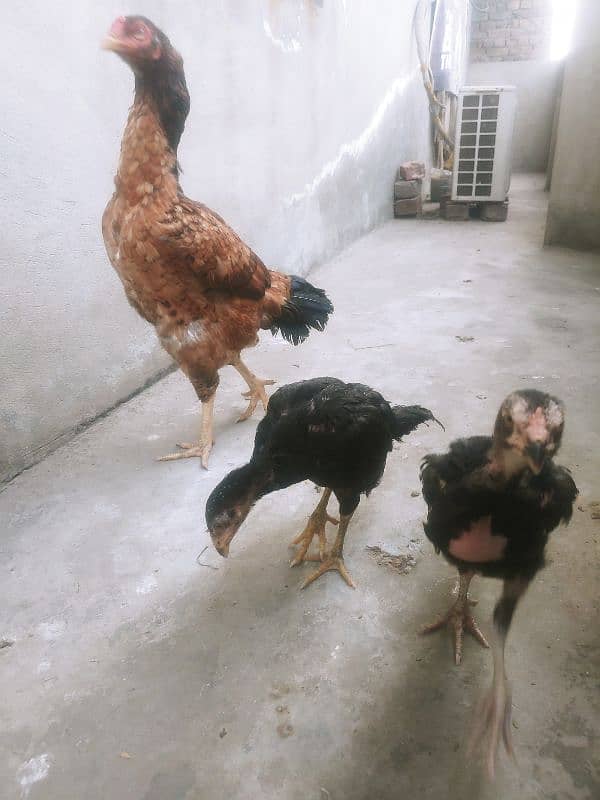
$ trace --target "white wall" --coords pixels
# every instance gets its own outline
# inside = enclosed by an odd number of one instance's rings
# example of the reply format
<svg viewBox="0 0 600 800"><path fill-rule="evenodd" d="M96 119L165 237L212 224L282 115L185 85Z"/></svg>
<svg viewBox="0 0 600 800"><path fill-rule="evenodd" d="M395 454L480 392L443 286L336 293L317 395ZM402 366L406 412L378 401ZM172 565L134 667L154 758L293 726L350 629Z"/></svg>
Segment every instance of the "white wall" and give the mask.
<svg viewBox="0 0 600 800"><path fill-rule="evenodd" d="M512 166L514 172L543 172L547 169L554 113L560 81L561 63L557 61L544 60L532 61L496 61L472 63L468 67L467 80L470 85L514 85L517 89L517 108L514 132Z"/></svg>
<svg viewBox="0 0 600 800"><path fill-rule="evenodd" d="M574 33L572 51L566 62L556 142L545 240L546 244L558 244L584 250L600 248L600 117L598 101L600 94L600 4L595 0L580 0Z"/></svg>
<svg viewBox="0 0 600 800"><path fill-rule="evenodd" d="M9 477L61 441L74 427L118 402L169 363L150 328L129 307L104 253L99 219L111 193L120 137L132 96L132 76L118 57L98 50L101 37L118 13L144 13L165 29L183 56L193 105L180 150L183 187L190 196L208 203L230 221L270 266L301 273L391 214L391 185L397 164L408 158L425 158L428 151L428 116L411 29L415 1L378 0L375 14L371 0L273 0L208 2L144 0L80 0L76 2L34 0L13 4L5 17L0 63L3 80L3 115L0 132L3 180L0 186L3 225L0 260L5 298L0 311L1 435L0 476Z"/></svg>

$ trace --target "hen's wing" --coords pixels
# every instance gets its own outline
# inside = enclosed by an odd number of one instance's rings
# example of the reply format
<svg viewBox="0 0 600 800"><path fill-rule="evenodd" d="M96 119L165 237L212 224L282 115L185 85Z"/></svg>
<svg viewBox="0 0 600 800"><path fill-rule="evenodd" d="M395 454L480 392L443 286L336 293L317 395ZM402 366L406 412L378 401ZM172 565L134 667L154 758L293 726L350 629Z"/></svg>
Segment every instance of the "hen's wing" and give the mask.
<svg viewBox="0 0 600 800"><path fill-rule="evenodd" d="M358 384L345 384L337 379L320 378L283 387L270 399L267 417L258 425L255 447L255 457L267 457L274 466L279 479L287 485L309 477L322 485L347 487L360 485L365 492L374 487L379 479L392 443L391 429L392 415L389 405L377 392Z"/></svg>
<svg viewBox="0 0 600 800"><path fill-rule="evenodd" d="M271 282L269 272L257 255L251 250L220 216L207 207L182 196L150 227L154 238L154 245L161 256L170 262L195 273L207 288L229 292L235 295L258 300L262 299Z"/></svg>
<svg viewBox="0 0 600 800"><path fill-rule="evenodd" d="M474 475L485 466L492 441L490 436L476 436L452 442L447 453L426 455L423 460L420 474L424 499L428 506L428 517L423 529L438 551L448 546L450 539L464 531L474 521L493 512L498 493L493 486L486 485L485 481L479 482L473 480Z"/></svg>
<svg viewBox="0 0 600 800"><path fill-rule="evenodd" d="M561 522L567 524L570 520L572 515L574 502L578 494L578 490L569 470L564 467L550 463L542 472L537 482L540 493L540 513L545 531L549 533L557 527Z"/></svg>

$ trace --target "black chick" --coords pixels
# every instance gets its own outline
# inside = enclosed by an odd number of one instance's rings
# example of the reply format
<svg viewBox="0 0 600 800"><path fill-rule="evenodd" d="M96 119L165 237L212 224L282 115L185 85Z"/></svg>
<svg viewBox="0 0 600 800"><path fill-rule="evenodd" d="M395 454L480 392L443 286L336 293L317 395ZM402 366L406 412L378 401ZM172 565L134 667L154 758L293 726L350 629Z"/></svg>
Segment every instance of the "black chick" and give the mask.
<svg viewBox="0 0 600 800"><path fill-rule="evenodd" d="M254 450L250 462L228 474L209 496L206 506L206 521L215 547L221 555L227 556L232 539L256 501L267 494L308 479L326 488L304 531L293 541L301 547L290 565L294 566L305 560L321 560L320 567L302 584L303 588L327 571L336 569L350 586L354 585L343 561L343 544L348 525L363 493L368 495L379 483L394 442L428 420L436 420L430 410L417 406L392 406L377 392L365 385L344 383L330 376L285 385L271 396L266 415L257 428ZM327 504L332 491L338 500L340 512L339 531L330 551L326 552L325 528L327 521L339 523L327 514ZM306 555L315 534L320 539L320 555L315 558Z"/></svg>
<svg viewBox="0 0 600 800"><path fill-rule="evenodd" d="M489 646L471 615L467 589L475 573L504 580L503 591L493 613L494 676L492 688L482 703L472 741L479 740L488 728L487 768L492 776L501 736L508 752L512 754L510 730L511 696L504 665L504 645L516 605L534 576L544 565L544 551L550 532L562 522L567 523L571 517L577 489L568 470L553 463L552 458L559 449L564 426L564 407L560 400L536 390L519 390L509 395L502 404L496 420L493 436L477 436L454 441L446 454L425 456L421 471L423 494L429 510L424 532L434 545L459 572L458 598L445 617L424 629L428 633L449 624L454 628L456 665L461 659L463 629L469 630L483 646Z"/></svg>

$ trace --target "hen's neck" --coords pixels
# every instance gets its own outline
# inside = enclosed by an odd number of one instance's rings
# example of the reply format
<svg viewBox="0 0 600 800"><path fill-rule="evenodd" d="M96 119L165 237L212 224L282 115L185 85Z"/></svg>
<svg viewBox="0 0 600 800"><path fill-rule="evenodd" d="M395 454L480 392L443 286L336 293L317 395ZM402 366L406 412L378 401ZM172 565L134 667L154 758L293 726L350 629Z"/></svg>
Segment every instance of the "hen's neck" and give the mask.
<svg viewBox="0 0 600 800"><path fill-rule="evenodd" d="M131 205L143 204L147 205L159 196L171 193L175 196L179 191L177 156L169 144L166 134L162 126L156 105L152 97L138 92L130 112L122 140L120 158L115 181L116 191Z"/></svg>
<svg viewBox="0 0 600 800"><path fill-rule="evenodd" d="M489 472L498 479L509 481L517 475L525 471L528 467L525 457L520 453L513 449L503 447L498 442L494 442L490 453L489 464Z"/></svg>

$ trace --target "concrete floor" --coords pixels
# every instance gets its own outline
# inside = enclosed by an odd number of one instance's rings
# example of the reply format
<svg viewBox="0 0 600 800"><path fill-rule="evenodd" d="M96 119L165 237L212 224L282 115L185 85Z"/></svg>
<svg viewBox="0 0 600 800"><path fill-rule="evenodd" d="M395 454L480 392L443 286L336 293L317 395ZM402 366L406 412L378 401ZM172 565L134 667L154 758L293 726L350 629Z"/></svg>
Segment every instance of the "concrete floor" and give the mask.
<svg viewBox="0 0 600 800"><path fill-rule="evenodd" d="M0 794L7 800L124 800L389 800L406 797L586 800L600 796L598 734L598 545L600 521L592 519L587 503L599 497L600 441L597 410L600 279L600 258L564 250L541 250L545 201L539 178L514 181L510 220L505 224L405 220L390 222L311 275L332 296L337 310L326 333L295 349L267 335L247 360L257 373L283 382L324 374L368 382L394 402L425 403L445 422L446 430L421 428L391 455L382 484L359 508L347 539L346 561L359 587L353 592L332 572L302 593L298 588L309 567L289 570L287 542L300 530L318 495L309 483L263 499L234 541L228 562L209 548L195 561L209 540L203 522L204 498L225 472L249 456L256 422L232 424L243 406L238 375L225 369L217 402L217 440L209 473L194 462L158 464L151 460L194 434L198 420L193 391L181 374L172 375L122 407L11 483L0 496L4 524L0 637L14 643L0 650ZM468 640L463 666L454 668L448 636L419 637L417 630L447 606L454 574L423 537L423 498L414 496L420 457L462 434L489 431L501 398L514 387L548 388L567 402L567 427L560 461L572 468L582 495L571 526L555 533L549 549L551 563L535 582L517 614L507 653L514 690L514 733L519 765L502 760L495 784L488 785L476 763L466 764L463 746L475 700L491 678L491 656ZM377 563L364 548L370 544L413 557L416 565L403 574ZM476 579L477 613L487 626L499 585Z"/></svg>

